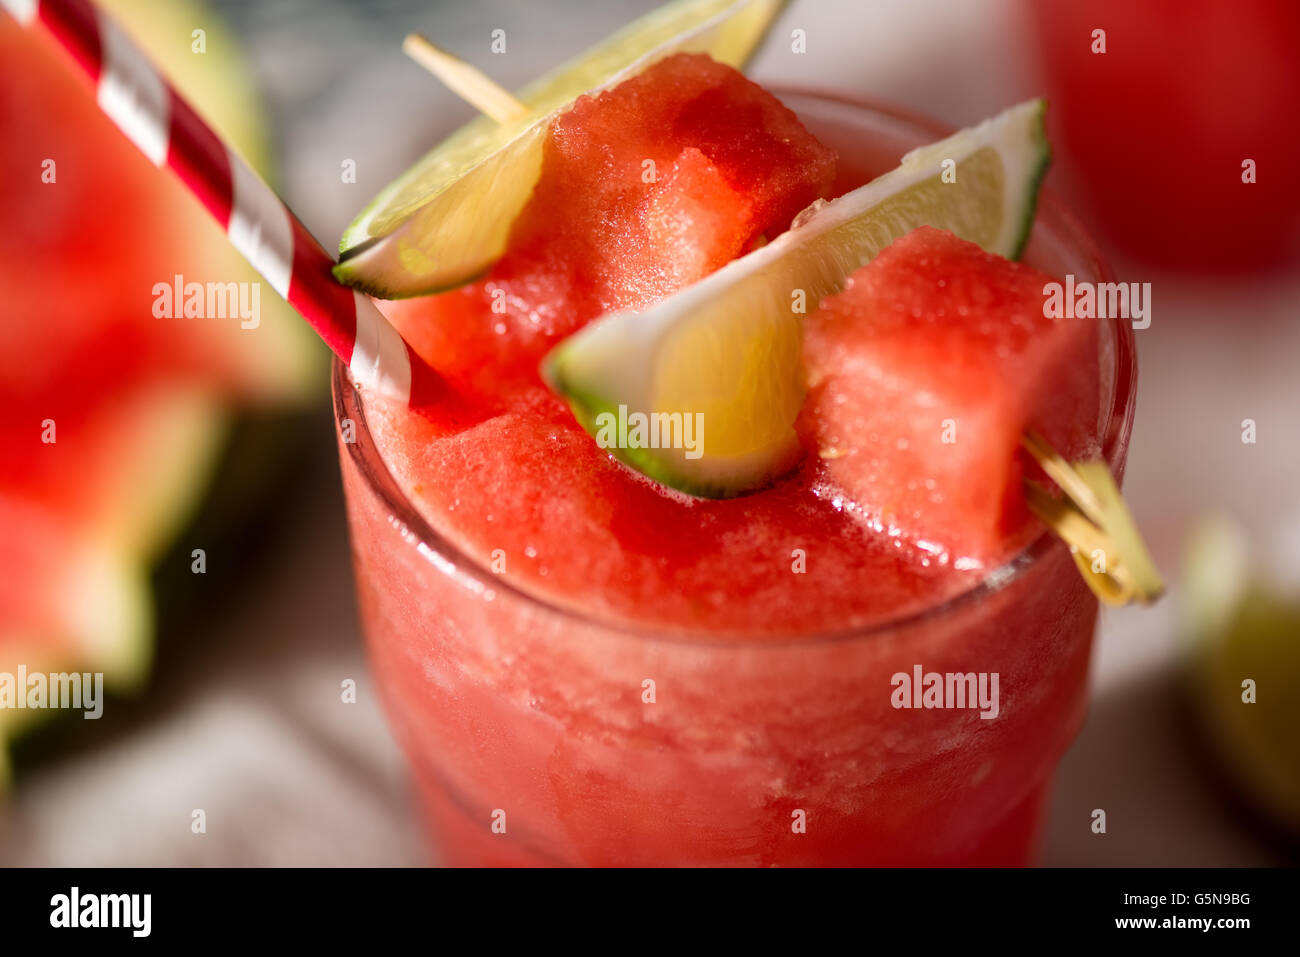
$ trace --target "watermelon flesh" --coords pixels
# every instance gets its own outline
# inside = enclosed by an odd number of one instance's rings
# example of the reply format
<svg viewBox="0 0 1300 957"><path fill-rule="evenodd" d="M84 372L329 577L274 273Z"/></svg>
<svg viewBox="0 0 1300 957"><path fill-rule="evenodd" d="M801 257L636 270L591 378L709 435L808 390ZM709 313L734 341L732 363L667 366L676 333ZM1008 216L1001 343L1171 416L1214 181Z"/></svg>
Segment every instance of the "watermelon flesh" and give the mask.
<svg viewBox="0 0 1300 957"><path fill-rule="evenodd" d="M982 567L1001 561L1038 529L1025 504L1021 477L1037 467L1019 447L1023 431L1034 428L1070 461L1097 458L1100 396L1097 326L1093 320L1044 317L1045 285L1054 281L1051 276L991 254L944 231L922 226L896 242L851 276L843 292L826 300L807 322L803 353L810 392L798 425L802 439L823 462L824 480L819 491L882 534L902 539L959 566Z"/></svg>
<svg viewBox="0 0 1300 957"><path fill-rule="evenodd" d="M703 55L676 55L603 93L583 97L553 122L544 147L543 168L532 197L513 226L507 252L484 279L450 293L388 304L386 310L406 339L469 399L458 411L473 422L487 411L534 405L546 394L535 367L555 343L605 312L642 309L726 264L761 240L785 230L799 211L827 193L835 177L836 155L806 132L795 116L774 97L736 71Z"/></svg>

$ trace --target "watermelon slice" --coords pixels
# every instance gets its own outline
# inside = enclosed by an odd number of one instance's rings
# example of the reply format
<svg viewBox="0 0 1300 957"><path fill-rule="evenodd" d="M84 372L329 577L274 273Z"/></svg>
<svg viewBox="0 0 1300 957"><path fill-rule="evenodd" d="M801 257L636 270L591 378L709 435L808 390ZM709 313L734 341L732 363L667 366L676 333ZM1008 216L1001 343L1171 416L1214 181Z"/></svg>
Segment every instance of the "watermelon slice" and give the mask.
<svg viewBox="0 0 1300 957"><path fill-rule="evenodd" d="M715 270L763 240L785 230L799 210L827 194L835 177L836 153L820 144L778 100L735 70L703 55L676 55L598 95L584 96L555 120L547 134L542 171L530 201L514 224L507 252L483 280L449 294L384 304L391 318L413 346L451 381L486 399L503 394L501 375L508 368L521 389L538 387L537 363L554 343L605 312L642 309Z"/></svg>
<svg viewBox="0 0 1300 957"><path fill-rule="evenodd" d="M1070 461L1097 457L1100 387L1096 321L1044 317L1044 287L1053 278L936 229L923 226L897 241L852 276L843 292L826 300L807 321L804 354L809 394L798 424L802 440L825 462L822 492L881 532L900 538L962 567L988 566L1005 558L1037 528L1026 505L1020 479L1031 462L1019 446L1025 429L1037 430Z"/></svg>
<svg viewBox="0 0 1300 957"><path fill-rule="evenodd" d="M148 672L152 614L147 585L150 566L194 512L219 453L235 404L298 405L317 392L322 355L305 326L263 282L257 328L242 328L240 319L161 317L154 313L156 283L259 280L171 173L153 167L99 111L93 89L50 38L0 14L0 207L6 215L0 243L0 375L0 468L0 670L102 670L109 686L131 688ZM250 73L216 17L190 0L109 0L102 2L217 128L265 169L266 141ZM4 741L32 711L0 711L0 779ZM193 51L195 24L205 29L206 53Z"/></svg>

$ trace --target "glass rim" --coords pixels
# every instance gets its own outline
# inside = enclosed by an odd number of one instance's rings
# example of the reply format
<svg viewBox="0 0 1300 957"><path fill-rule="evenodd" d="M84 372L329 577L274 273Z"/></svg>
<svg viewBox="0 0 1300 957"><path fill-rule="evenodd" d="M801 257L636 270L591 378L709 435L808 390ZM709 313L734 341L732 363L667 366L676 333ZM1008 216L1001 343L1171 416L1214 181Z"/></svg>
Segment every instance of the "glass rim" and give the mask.
<svg viewBox="0 0 1300 957"><path fill-rule="evenodd" d="M369 490L404 529L402 537L438 574L452 576L463 587L520 601L543 613L638 640L705 645L744 645L761 648L867 639L898 632L950 615L989 597L1021 577L1059 543L1051 531L1046 529L1017 553L966 588L934 604L922 606L863 625L803 632L760 633L646 624L598 616L542 597L491 571L479 560L432 527L399 487L371 436L359 388L350 380L346 364L336 357L332 358L331 391L336 431L345 418L354 421L355 441L342 444ZM1103 427L1102 456L1113 471L1129 445L1136 397L1136 347L1130 322L1113 316L1114 350L1113 398ZM1035 215L1035 227L1050 211L1054 233L1099 266L1098 282L1114 282L1114 274L1094 242L1051 190L1041 189ZM852 108L917 127L942 138L953 129L930 118L867 100L795 87L773 87L778 98L805 98Z"/></svg>

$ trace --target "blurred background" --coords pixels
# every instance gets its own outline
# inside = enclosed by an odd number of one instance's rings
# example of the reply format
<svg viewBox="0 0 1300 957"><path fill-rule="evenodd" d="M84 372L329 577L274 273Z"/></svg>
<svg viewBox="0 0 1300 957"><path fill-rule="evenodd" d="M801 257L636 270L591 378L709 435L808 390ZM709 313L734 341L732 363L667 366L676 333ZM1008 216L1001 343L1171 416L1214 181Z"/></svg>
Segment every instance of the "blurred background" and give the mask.
<svg viewBox="0 0 1300 957"><path fill-rule="evenodd" d="M0 740L11 738L9 778L0 797L0 865L432 864L363 660L328 403L324 351L279 304L264 301L259 329L157 322L142 291L174 271L196 280L244 275L223 237L181 191L124 149L79 78L0 15L0 207L9 221L0 240L0 402L0 672L41 661L48 670L105 670L116 691L98 722L66 717L23 724L0 712ZM891 103L963 127L1030 95L1050 96L1055 165L1047 184L1068 196L1123 280L1152 283L1152 326L1137 333L1141 386L1125 493L1172 590L1155 608L1103 612L1095 656L1091 715L1061 769L1041 860L1048 865L1232 865L1294 863L1300 808L1300 428L1300 178L1297 174L1300 6L1288 1L794 0L749 72L764 85L821 89ZM419 30L515 88L656 5L656 0L205 0L113 0L108 6L269 178L327 247L372 195L472 111L399 53L403 34ZM1245 719L1207 689L1234 688L1244 673L1258 678L1260 699ZM56 420L62 444L37 445L32 422ZM57 201L32 172L57 155ZM510 37L506 56L487 52L495 28ZM207 833L191 833L191 809L206 810ZM807 54L791 52L791 30L806 31ZM1107 834L1091 832L1094 808L1106 809ZM344 679L357 681L356 704L339 700ZM206 55L193 55L193 30L205 30ZM356 183L340 181L344 161L355 160ZM1242 182L1244 160L1254 160L1255 183Z"/></svg>

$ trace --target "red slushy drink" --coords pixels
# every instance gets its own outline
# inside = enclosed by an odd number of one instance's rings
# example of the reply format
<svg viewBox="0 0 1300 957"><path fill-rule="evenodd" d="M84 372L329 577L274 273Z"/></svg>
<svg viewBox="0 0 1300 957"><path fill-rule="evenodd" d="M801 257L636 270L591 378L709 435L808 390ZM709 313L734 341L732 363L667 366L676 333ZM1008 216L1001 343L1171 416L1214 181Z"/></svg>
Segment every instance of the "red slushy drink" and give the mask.
<svg viewBox="0 0 1300 957"><path fill-rule="evenodd" d="M799 429L814 450L760 492L723 500L692 498L631 471L598 445L538 374L539 361L562 339L608 312L645 309L779 235L808 203L840 194L895 166L903 152L942 135L921 121L809 94L776 97L705 57L673 58L559 116L548 131L541 176L501 258L482 279L448 293L387 304L397 328L446 379L446 403L426 416L356 392L340 365L334 378L341 453L364 630L392 726L411 762L443 863L648 865L1021 864L1031 861L1052 770L1083 719L1088 658L1097 605L1066 547L1010 505L991 524L966 521L964 505L933 494L935 522L925 522L926 458L899 438L898 521L855 511L816 408L835 399L843 347L820 316L854 316L897 272L866 274L809 322L826 364ZM1038 386L987 412L1049 431L1060 448L1098 452L1121 474L1132 421L1132 334L1119 322L1038 349L1050 337L1033 327L1013 343L996 330L969 348L1030 353ZM1048 196L1043 198L1025 262L1046 274L1095 281L1109 278L1091 245ZM902 372L878 392L902 420L923 404L902 385L928 373L962 387L951 350L927 351L873 328L870 346ZM989 256L998 295L970 300L1023 311L1036 272ZM880 266L919 275L950 250L937 233ZM1019 487L1013 449L1005 454L986 490Z"/></svg>

